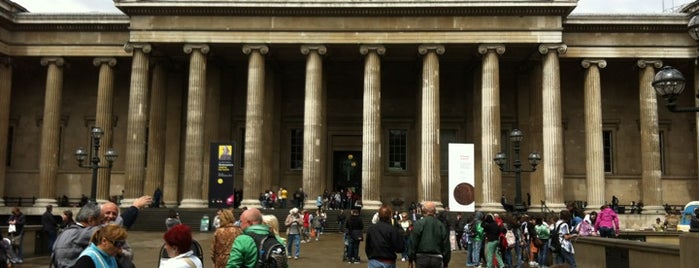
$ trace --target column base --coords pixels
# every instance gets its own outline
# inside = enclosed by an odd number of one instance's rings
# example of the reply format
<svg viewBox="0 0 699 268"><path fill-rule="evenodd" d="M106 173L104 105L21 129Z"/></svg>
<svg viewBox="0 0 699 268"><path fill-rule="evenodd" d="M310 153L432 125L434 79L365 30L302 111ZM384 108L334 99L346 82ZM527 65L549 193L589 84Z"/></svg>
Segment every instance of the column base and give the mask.
<svg viewBox="0 0 699 268"><path fill-rule="evenodd" d="M33 206L36 207L44 207L48 205L51 205L55 207L57 206L57 201L56 199L48 198L40 198L36 200Z"/></svg>
<svg viewBox="0 0 699 268"><path fill-rule="evenodd" d="M3 198L0 198L0 207L5 207L5 202Z"/></svg>
<svg viewBox="0 0 699 268"><path fill-rule="evenodd" d="M643 207L641 213L643 214L660 215L664 215L666 214L665 210L663 206L652 205L648 205Z"/></svg>
<svg viewBox="0 0 699 268"><path fill-rule="evenodd" d="M377 200L362 200L363 207L361 208L364 210L378 210L383 204L381 201Z"/></svg>
<svg viewBox="0 0 699 268"><path fill-rule="evenodd" d="M256 199L243 199L239 207L241 208L243 207L252 208L256 208L261 209L262 207L260 201Z"/></svg>
<svg viewBox="0 0 699 268"><path fill-rule="evenodd" d="M476 206L476 208L478 211L487 212L506 212L500 203L480 203L482 204Z"/></svg>
<svg viewBox="0 0 699 268"><path fill-rule="evenodd" d="M590 212L594 211L598 212L600 211L600 207L604 204L588 204L586 208L585 207L585 212Z"/></svg>
<svg viewBox="0 0 699 268"><path fill-rule="evenodd" d="M176 201L164 201L164 206L167 208L176 208L178 206L178 202Z"/></svg>
<svg viewBox="0 0 699 268"><path fill-rule="evenodd" d="M556 214L560 213L561 210L567 209L566 205L563 203L547 203L546 206L551 212Z"/></svg>
<svg viewBox="0 0 699 268"><path fill-rule="evenodd" d="M197 199L183 199L179 207L180 208L207 208L207 203L205 200Z"/></svg>
<svg viewBox="0 0 699 268"><path fill-rule="evenodd" d="M122 199L119 205L120 208L127 208L133 205L133 202L137 199L133 198L125 198L123 199Z"/></svg>
<svg viewBox="0 0 699 268"><path fill-rule="evenodd" d="M112 202L106 199L98 199L96 200L97 204L105 204L103 203Z"/></svg>
<svg viewBox="0 0 699 268"><path fill-rule="evenodd" d="M311 211L309 210L314 210L318 208L316 205L316 203L315 199L311 200L308 200L311 198L307 198L304 202L303 204L303 208L298 208L301 210L305 209Z"/></svg>

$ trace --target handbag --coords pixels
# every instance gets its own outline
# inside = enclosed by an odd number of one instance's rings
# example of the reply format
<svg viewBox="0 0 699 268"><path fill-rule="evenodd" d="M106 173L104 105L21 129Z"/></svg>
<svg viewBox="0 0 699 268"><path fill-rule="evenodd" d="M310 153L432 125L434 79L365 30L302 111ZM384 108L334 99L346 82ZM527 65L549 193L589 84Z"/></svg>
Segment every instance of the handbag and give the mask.
<svg viewBox="0 0 699 268"><path fill-rule="evenodd" d="M538 237L534 237L533 240L535 247L540 248L543 246L543 242Z"/></svg>
<svg viewBox="0 0 699 268"><path fill-rule="evenodd" d="M14 224L10 224L8 228L8 233L15 233L16 231L16 225Z"/></svg>

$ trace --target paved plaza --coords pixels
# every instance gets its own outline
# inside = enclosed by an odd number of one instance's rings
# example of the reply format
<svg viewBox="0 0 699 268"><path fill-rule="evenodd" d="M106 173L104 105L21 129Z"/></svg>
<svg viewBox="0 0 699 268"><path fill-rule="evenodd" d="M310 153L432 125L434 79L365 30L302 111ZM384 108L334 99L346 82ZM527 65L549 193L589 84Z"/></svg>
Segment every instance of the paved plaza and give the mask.
<svg viewBox="0 0 699 268"><path fill-rule="evenodd" d="M326 233L320 237L320 241L313 241L309 243L301 244L301 252L299 260L289 259L290 267L319 268L323 268L349 266L367 266L366 257L364 253L364 242L360 247L360 256L362 260L360 264L350 264L342 262L343 246L342 235L338 233L334 233L330 234ZM141 268L158 266L158 253L163 243L162 236L163 232L150 232L134 231L129 233L128 240L134 250L136 267ZM213 232L194 232L194 238L201 243L205 254L204 267L212 267L211 254L210 246L213 236ZM49 256L38 256L34 257L26 257L24 264L17 264L13 267L29 268L40 267L44 268L48 266ZM454 251L452 254L452 259L449 266L460 267L464 267L466 254L465 251ZM399 259L397 267L408 267L407 262L400 262Z"/></svg>

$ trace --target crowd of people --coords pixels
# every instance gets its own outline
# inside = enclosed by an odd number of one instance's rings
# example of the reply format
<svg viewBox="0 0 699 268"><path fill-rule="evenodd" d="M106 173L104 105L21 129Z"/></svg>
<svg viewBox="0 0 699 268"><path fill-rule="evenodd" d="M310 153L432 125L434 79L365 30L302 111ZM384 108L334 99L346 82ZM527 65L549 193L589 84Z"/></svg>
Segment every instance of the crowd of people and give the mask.
<svg viewBox="0 0 699 268"><path fill-rule="evenodd" d="M448 217L448 208L438 213L433 202L411 204L407 212L394 211L387 205L382 206L375 215L371 225L365 228L358 209L350 209L347 216L342 208L337 213L338 228L344 235L344 262L360 263L360 243L366 243L365 254L369 267L395 267L397 262L408 262L410 267L441 267L449 262L453 250L466 250L466 267L521 267L525 262L530 267L545 267L556 264L565 264L576 268L575 251L572 240L580 236L618 237L620 231L619 218L610 205L603 205L599 211L584 211L573 206L547 217L535 216L507 212L503 214L477 212L467 218L457 212L454 217ZM127 241L127 230L136 220L139 210L151 204L151 197L145 196L137 199L122 214L115 203L107 202L101 205L89 202L81 208L74 219L71 210L62 211L60 223L55 221L50 204L42 217L43 230L48 234L52 265L56 267L133 267L133 253ZM210 257L214 267L254 267L259 260L260 239L271 237L281 245L286 259L298 259L301 255L301 244L320 240L329 221L325 212L325 203L321 195L315 210L292 208L282 223L273 215L265 215L257 208L244 209L237 221L232 208L220 209L214 221L215 231L213 238ZM167 231L163 236L165 258L161 261L161 267L202 267L202 253L197 251L190 227L182 224L176 211L171 209L165 223ZM18 208L14 208L10 220L10 239L0 240L0 247L8 250L11 263L22 263L21 241L26 218ZM657 230L664 229L664 223L658 218L652 227ZM286 234L280 234L280 223L285 225ZM699 219L692 223L699 228Z"/></svg>

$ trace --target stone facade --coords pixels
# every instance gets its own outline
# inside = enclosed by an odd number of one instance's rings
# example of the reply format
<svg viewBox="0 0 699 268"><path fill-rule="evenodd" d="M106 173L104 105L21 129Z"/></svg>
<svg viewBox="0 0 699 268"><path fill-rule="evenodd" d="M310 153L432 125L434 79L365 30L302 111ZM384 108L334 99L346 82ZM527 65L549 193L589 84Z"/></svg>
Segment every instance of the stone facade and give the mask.
<svg viewBox="0 0 699 268"><path fill-rule="evenodd" d="M34 14L7 0L0 0L0 120L0 161L0 188L2 196L38 197L41 204L54 203L57 196L78 197L91 191L91 173L78 167L72 154L76 148L89 145L89 129L99 121L112 126L101 126L120 155L110 174L100 173L98 199L123 194L128 201L161 186L166 205L205 206L208 195L208 143L228 140L236 143L235 187L244 190L244 204L255 205L259 191L284 187L292 191L302 186L310 197L350 183L362 189L365 203L371 208L398 198L408 202L430 200L448 204L447 142L476 144L476 204L485 210L499 210L499 198L503 194L513 200L515 183L512 174L502 174L492 160L495 152L508 149L507 133L516 127L524 131L523 152L538 151L544 156L537 172L523 175L523 193L531 193L532 211L540 211L540 200L545 200L549 208L562 209L564 201L583 200L597 206L617 195L624 205L638 199L654 209L663 204L682 204L699 198L696 114L670 114L648 84L658 67L672 65L687 76L687 91L695 91L697 46L685 30L695 4L678 13L651 15L569 15L576 6L576 0L538 1L264 1L115 1L115 5L127 15L81 14ZM358 179L344 180L342 162L347 152L360 156ZM394 153L391 132L403 130L402 154ZM681 106L693 106L691 93L679 99ZM296 153L300 147L303 152L302 165ZM404 160L398 169L393 157Z"/></svg>

